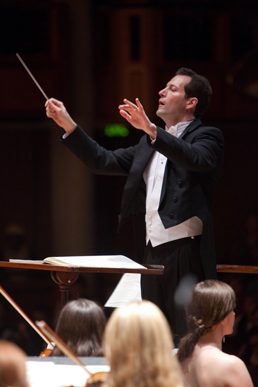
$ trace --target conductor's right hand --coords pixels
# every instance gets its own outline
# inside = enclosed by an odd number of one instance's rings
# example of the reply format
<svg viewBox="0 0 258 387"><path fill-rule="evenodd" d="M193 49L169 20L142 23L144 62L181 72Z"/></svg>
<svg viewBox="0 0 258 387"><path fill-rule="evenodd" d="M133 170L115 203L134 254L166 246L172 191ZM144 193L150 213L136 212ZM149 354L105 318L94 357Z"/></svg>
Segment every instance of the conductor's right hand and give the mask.
<svg viewBox="0 0 258 387"><path fill-rule="evenodd" d="M67 111L63 103L53 98L51 98L45 103L47 117L52 118L58 125L64 129L67 134L68 134L72 133L75 129L77 125L73 120Z"/></svg>

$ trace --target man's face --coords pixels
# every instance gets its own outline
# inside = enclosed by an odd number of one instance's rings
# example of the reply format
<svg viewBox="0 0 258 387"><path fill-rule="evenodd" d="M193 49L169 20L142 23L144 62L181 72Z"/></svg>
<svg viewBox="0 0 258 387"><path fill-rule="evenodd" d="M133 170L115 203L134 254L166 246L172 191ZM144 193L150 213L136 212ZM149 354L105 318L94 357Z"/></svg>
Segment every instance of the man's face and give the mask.
<svg viewBox="0 0 258 387"><path fill-rule="evenodd" d="M184 85L191 81L191 77L183 75L177 75L169 81L164 89L159 92L160 97L159 102L158 109L156 112L157 116L163 119L167 126L174 125L181 121L184 121L187 110L186 108L188 100L184 98L185 94Z"/></svg>

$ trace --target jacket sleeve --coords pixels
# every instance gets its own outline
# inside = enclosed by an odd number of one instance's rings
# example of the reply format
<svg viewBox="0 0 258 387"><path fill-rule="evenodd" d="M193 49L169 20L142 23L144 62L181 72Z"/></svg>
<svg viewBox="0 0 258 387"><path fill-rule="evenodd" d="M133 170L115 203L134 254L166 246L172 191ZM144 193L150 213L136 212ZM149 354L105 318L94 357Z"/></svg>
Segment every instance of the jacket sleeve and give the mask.
<svg viewBox="0 0 258 387"><path fill-rule="evenodd" d="M221 166L223 159L224 138L222 133L219 129L212 127L206 127L202 126L187 134L188 135L178 139L161 128L157 127L157 138L153 145L149 140L149 145L154 147L154 149L165 155L169 160L176 164L176 165L191 171L205 173Z"/></svg>
<svg viewBox="0 0 258 387"><path fill-rule="evenodd" d="M90 171L96 174L113 175L128 175L132 164L135 152L134 147L124 148L118 149L114 151L108 150L100 145L86 134L78 125L74 132L69 135L65 139L61 138L60 141L73 153L88 167Z"/></svg>

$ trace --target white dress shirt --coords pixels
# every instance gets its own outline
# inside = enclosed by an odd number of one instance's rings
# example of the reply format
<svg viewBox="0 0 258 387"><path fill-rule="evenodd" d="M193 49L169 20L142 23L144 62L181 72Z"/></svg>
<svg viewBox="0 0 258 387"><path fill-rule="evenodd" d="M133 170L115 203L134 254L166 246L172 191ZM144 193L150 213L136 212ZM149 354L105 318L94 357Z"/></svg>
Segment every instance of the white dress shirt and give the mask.
<svg viewBox="0 0 258 387"><path fill-rule="evenodd" d="M145 218L146 224L146 245L150 240L153 247L157 246L164 243L187 237L193 237L202 234L203 225L201 220L196 216L191 218L176 226L165 229L158 213L159 204L165 169L167 161L167 158L162 154L156 151L153 155L145 170L143 175L146 185L146 214ZM181 122L176 125L165 129L172 135L179 137L183 132L185 128L189 125L191 121L186 122Z"/></svg>

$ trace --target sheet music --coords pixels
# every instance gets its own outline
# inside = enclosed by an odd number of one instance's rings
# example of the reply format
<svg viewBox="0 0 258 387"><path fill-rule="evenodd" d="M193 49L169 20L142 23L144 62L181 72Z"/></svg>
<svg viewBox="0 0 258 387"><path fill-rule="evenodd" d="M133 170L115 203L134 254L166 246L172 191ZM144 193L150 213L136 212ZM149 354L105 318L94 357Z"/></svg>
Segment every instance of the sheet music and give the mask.
<svg viewBox="0 0 258 387"><path fill-rule="evenodd" d="M56 364L53 362L42 362L26 361L27 375L27 379L30 387L52 387L73 386L84 387L88 376L86 372L80 366L74 365L60 364ZM86 368L92 373L100 372L101 371L108 372L110 369L108 365L90 365Z"/></svg>
<svg viewBox="0 0 258 387"><path fill-rule="evenodd" d="M93 267L104 268L135 269L147 269L143 266L123 255L103 255L97 256L75 256L53 257L44 258L44 262L46 262L54 264L58 264L62 265L62 264L81 267Z"/></svg>
<svg viewBox="0 0 258 387"><path fill-rule="evenodd" d="M124 273L113 292L107 301L104 307L119 307L124 305L132 301L141 301L141 294L140 281L141 275L132 273Z"/></svg>
<svg viewBox="0 0 258 387"><path fill-rule="evenodd" d="M48 257L43 260L39 261L35 260L29 260L9 259L9 262L26 263L34 263L35 265L39 263L45 263L55 265L67 266L76 267L102 268L127 269L142 269L147 270L147 268L141 265L129 258L123 255L95 255L91 256L72 256L52 257Z"/></svg>

